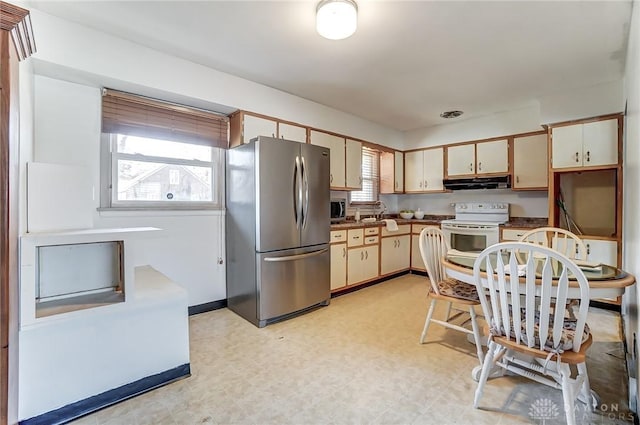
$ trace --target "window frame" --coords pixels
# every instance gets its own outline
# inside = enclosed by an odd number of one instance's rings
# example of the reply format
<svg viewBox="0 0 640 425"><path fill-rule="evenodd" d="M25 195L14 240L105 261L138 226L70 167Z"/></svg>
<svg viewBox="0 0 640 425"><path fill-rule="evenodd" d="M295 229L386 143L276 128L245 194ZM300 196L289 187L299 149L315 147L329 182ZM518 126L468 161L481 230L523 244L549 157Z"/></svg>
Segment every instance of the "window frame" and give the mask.
<svg viewBox="0 0 640 425"><path fill-rule="evenodd" d="M198 160L125 153L117 152L117 133L102 133L102 142L103 147L101 155L101 185L103 189L101 193L101 209L128 210L218 210L224 209L224 155L224 150L214 146L210 146L212 155L210 162ZM118 189L118 160L128 160L151 163L207 167L211 167L211 201L184 201L162 200L147 201L143 200L129 200L121 201L117 199ZM173 140L172 142L190 144L187 142L177 141Z"/></svg>
<svg viewBox="0 0 640 425"><path fill-rule="evenodd" d="M362 190L349 192L350 206L376 206L380 205L380 149L363 144L362 149L362 180L363 188L365 180L372 180L374 188L375 200L357 201L359 200L354 201L352 198L353 192L362 192ZM364 168L365 160L364 162L365 153L365 149L372 151L375 158L375 172L369 177L365 177Z"/></svg>
<svg viewBox="0 0 640 425"><path fill-rule="evenodd" d="M225 192L225 152L229 144L229 120L226 115L203 109L107 88L102 88L102 98L100 152L100 210L224 210ZM157 163L190 167L205 167L210 169L211 201L196 201L167 199L151 200L118 200L118 162L123 160L138 161L145 163ZM191 158L185 159L174 156L163 156L118 152L117 147L118 135L144 138L154 140L161 140L189 145L207 146L211 151L210 162Z"/></svg>

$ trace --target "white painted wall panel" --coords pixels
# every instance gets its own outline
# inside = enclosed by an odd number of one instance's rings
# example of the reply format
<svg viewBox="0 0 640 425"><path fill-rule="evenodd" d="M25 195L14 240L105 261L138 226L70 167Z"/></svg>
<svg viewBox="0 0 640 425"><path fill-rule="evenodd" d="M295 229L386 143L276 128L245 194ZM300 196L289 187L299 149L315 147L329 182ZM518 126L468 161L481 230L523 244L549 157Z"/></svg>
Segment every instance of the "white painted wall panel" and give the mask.
<svg viewBox="0 0 640 425"><path fill-rule="evenodd" d="M93 191L93 186L90 176L90 172L86 167L44 163L28 163L27 179L28 219L27 224L29 232L56 231L74 229L84 229L93 227L92 212L94 208Z"/></svg>

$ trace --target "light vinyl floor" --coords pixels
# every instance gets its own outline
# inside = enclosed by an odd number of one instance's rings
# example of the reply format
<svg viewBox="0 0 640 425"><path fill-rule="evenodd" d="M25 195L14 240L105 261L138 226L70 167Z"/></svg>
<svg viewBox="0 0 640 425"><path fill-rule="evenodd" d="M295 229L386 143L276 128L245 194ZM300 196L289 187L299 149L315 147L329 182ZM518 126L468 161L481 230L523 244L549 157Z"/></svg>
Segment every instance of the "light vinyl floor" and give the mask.
<svg viewBox="0 0 640 425"><path fill-rule="evenodd" d="M476 384L471 377L471 370L478 362L473 345L461 333L432 324L425 345L418 342L428 307L426 277L407 275L332 299L330 305L297 317L259 329L226 308L190 317L191 377L176 382L79 419L74 424L96 425L109 424L381 424L560 424L565 423L561 392L523 378L507 376L490 380L486 385L480 409L473 409L472 404ZM589 413L578 402L577 423L608 424L633 422L629 408L619 314L592 308L588 320L595 337L587 365L592 387L601 397L600 411ZM540 411L541 401L547 409ZM442 308L435 313L443 316Z"/></svg>

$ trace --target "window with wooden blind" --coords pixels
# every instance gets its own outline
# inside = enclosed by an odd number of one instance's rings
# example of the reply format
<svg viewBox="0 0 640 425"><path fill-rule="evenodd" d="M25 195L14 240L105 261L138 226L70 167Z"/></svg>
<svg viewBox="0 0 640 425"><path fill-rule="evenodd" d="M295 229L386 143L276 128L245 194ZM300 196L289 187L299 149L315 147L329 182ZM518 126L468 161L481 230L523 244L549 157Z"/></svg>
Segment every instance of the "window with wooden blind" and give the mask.
<svg viewBox="0 0 640 425"><path fill-rule="evenodd" d="M105 144L103 164L108 171L102 173L105 186L101 207L163 208L218 208L222 206L224 150L228 145L228 121L226 117L215 113L113 90L104 90L102 106L102 129Z"/></svg>
<svg viewBox="0 0 640 425"><path fill-rule="evenodd" d="M379 199L379 152L376 150L363 145L362 150L362 190L358 191L352 191L350 199L352 204L363 203L377 203Z"/></svg>

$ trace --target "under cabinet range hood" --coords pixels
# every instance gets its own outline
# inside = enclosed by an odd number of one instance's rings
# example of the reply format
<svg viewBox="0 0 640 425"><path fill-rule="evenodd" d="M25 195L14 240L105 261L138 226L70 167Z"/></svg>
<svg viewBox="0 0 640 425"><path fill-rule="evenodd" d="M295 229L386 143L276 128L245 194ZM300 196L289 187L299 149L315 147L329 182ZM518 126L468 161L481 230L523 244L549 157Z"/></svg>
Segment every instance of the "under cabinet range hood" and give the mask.
<svg viewBox="0 0 640 425"><path fill-rule="evenodd" d="M452 190L463 190L486 189L505 189L511 187L510 175L505 176L484 177L451 179L445 179L443 182L445 189Z"/></svg>

